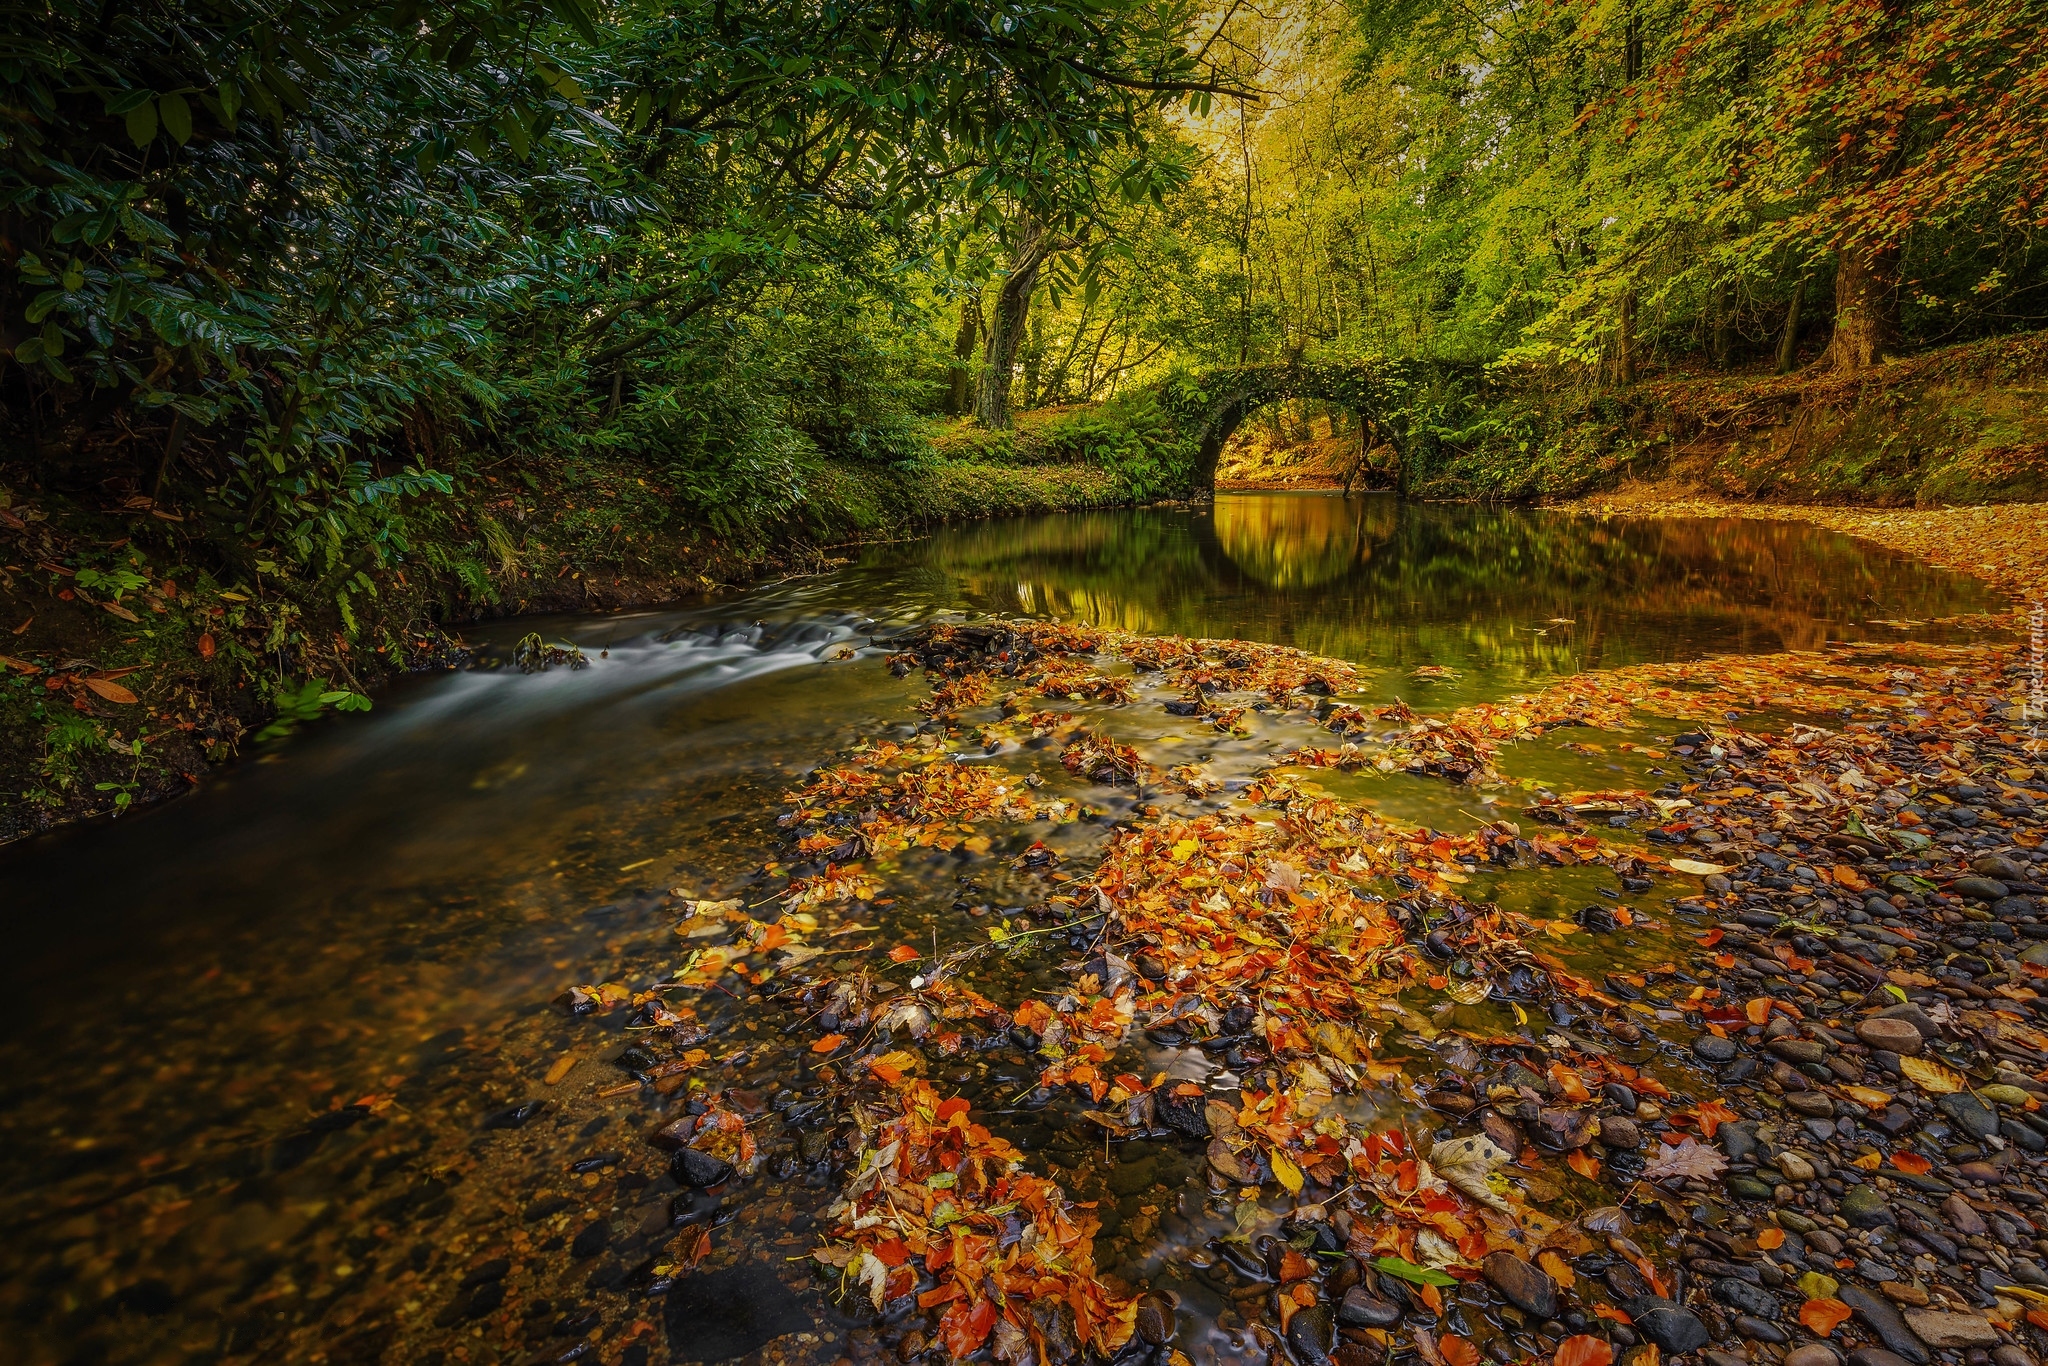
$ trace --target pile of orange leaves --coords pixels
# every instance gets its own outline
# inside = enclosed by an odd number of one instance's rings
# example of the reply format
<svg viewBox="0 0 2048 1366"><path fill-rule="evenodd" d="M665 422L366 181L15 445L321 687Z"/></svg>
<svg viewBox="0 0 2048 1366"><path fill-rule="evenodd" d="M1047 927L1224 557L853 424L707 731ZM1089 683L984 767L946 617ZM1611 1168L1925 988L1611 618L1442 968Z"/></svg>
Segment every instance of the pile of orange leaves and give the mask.
<svg viewBox="0 0 2048 1366"><path fill-rule="evenodd" d="M889 1301L914 1292L922 1310L943 1309L939 1328L948 1354L958 1360L986 1345L1005 1362L1066 1360L1081 1346L1109 1356L1129 1340L1135 1327L1136 1301L1115 1296L1096 1277L1092 1252L1097 1219L1068 1199L1060 1185L1025 1171L1021 1152L973 1119L966 1099L942 1097L929 1083L908 1074L916 1059L900 1052L869 1061L868 1070L885 1087L886 1101L858 1107L864 1146L859 1166L834 1208L831 1240L812 1254L819 1263L840 1270L843 1293L864 1295L878 1311Z"/></svg>

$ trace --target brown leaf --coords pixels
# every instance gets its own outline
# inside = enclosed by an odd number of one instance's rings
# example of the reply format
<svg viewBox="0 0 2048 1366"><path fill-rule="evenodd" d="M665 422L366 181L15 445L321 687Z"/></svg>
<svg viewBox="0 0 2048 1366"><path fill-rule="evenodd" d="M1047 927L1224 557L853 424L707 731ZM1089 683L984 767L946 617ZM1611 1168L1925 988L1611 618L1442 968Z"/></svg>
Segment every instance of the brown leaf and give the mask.
<svg viewBox="0 0 2048 1366"><path fill-rule="evenodd" d="M1720 1152L1689 1138L1679 1144L1662 1148L1643 1170L1642 1179L1652 1181L1696 1179L1710 1180L1718 1176L1726 1167L1726 1159Z"/></svg>
<svg viewBox="0 0 2048 1366"><path fill-rule="evenodd" d="M93 692L106 700L121 704L134 704L139 700L134 693L121 685L98 678L87 678L82 680L85 686Z"/></svg>

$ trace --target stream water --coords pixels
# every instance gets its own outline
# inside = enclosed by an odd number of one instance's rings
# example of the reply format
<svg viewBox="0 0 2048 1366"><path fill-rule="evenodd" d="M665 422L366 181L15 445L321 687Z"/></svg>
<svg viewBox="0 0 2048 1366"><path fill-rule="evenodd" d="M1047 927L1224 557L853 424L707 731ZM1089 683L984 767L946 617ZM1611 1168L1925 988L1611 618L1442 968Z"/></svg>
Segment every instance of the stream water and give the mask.
<svg viewBox="0 0 2048 1366"><path fill-rule="evenodd" d="M692 608L485 624L471 638L500 656L527 629L583 647L590 666L528 675L505 666L403 680L365 718L330 721L263 748L180 803L5 851L0 876L8 943L0 971L11 1022L0 1048L0 1330L9 1362L689 1362L761 1353L822 1362L872 1349L874 1333L787 1271L832 1190L805 1143L804 1062L776 1045L792 1021L753 992L706 993L698 1006L726 1087L784 1137L760 1179L691 1213L715 1228L704 1270L651 1295L645 1264L683 1216L660 1158L642 1142L653 1111L600 1056L625 1041L621 1020L568 1020L548 1003L572 983L647 982L678 954L667 889L707 898L744 895L778 857L779 796L802 773L859 738L907 734L922 683L891 678L873 640L940 613L1045 615L1138 631L1281 642L1375 667L1367 693L1430 711L1498 697L1571 671L1715 653L1810 649L1840 639L1940 638L1928 620L1997 606L1985 588L1809 526L1745 521L1593 521L1558 513L1276 493L1220 496L1211 508L1082 514L977 524L866 551L828 574L753 587ZM1129 1144L1113 1164L1046 1114L1006 1112L1013 1136L1108 1210L1100 1264L1132 1279L1180 1275L1203 1223L1187 1153ZM913 866L879 943L970 938L987 907L1021 913L1028 890L958 851ZM1527 760L1535 779L1589 788L1640 781L1622 761L1549 750ZM1470 798L1404 778L1380 792L1390 811L1451 829ZM1032 1079L1024 1058L991 1054L946 1078L997 1107ZM1098 847L1105 824L1080 821L1059 836L1070 857ZM555 1086L543 1078L568 1053L580 1059ZM1116 800L1077 791L1108 819Z"/></svg>

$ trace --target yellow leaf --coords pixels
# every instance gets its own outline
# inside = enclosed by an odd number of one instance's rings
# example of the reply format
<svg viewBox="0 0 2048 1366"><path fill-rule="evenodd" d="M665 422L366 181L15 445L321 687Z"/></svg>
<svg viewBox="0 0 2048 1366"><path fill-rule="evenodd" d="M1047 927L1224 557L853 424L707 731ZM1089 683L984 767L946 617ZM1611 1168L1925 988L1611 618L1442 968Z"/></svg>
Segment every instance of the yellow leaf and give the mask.
<svg viewBox="0 0 2048 1366"><path fill-rule="evenodd" d="M1967 1082L1961 1074L1932 1060L1918 1057L1901 1057L1900 1070L1924 1091L1936 1095L1960 1093L1967 1088Z"/></svg>
<svg viewBox="0 0 2048 1366"><path fill-rule="evenodd" d="M544 1077L544 1083L551 1086L559 1084L575 1066L578 1060L578 1054L571 1052L562 1055L551 1065Z"/></svg>
<svg viewBox="0 0 2048 1366"><path fill-rule="evenodd" d="M1872 1108L1882 1108L1889 1105L1893 1098L1889 1093L1873 1088L1858 1085L1844 1084L1838 1088L1844 1095L1862 1105Z"/></svg>
<svg viewBox="0 0 2048 1366"><path fill-rule="evenodd" d="M1724 873L1729 870L1724 866L1686 858L1677 858L1669 861L1669 866L1676 872L1703 876Z"/></svg>
<svg viewBox="0 0 2048 1366"><path fill-rule="evenodd" d="M1297 1194L1302 1190L1304 1183L1303 1174L1295 1163L1282 1151L1275 1149L1270 1154L1270 1160L1275 1176L1290 1193Z"/></svg>

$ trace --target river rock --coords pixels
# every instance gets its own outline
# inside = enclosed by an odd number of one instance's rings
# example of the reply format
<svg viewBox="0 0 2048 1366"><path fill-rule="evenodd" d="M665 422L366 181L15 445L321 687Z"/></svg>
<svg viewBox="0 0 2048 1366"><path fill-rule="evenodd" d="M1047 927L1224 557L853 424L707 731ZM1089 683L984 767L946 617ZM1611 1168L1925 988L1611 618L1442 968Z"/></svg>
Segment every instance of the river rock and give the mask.
<svg viewBox="0 0 2048 1366"><path fill-rule="evenodd" d="M1970 900L1990 902L1998 900L2008 895L2010 890L2005 883L1995 879L1979 876L1964 876L1951 883L1949 890L1955 894Z"/></svg>
<svg viewBox="0 0 2048 1366"><path fill-rule="evenodd" d="M1694 1055L1703 1061L1716 1064L1732 1061L1738 1054L1739 1048L1734 1040L1714 1035L1701 1035L1693 1044Z"/></svg>
<svg viewBox="0 0 2048 1366"><path fill-rule="evenodd" d="M1760 1317L1775 1315L1779 1309L1777 1298L1762 1288L1737 1277L1728 1277L1715 1282L1712 1288L1712 1296L1742 1313Z"/></svg>
<svg viewBox="0 0 2048 1366"><path fill-rule="evenodd" d="M1748 1159L1757 1151L1756 1121L1745 1120L1720 1125L1717 1134L1719 1143L1730 1162L1740 1162Z"/></svg>
<svg viewBox="0 0 2048 1366"><path fill-rule="evenodd" d="M1798 1152L1787 1150L1779 1153L1776 1162L1779 1171L1788 1180L1796 1182L1812 1181L1818 1173L1811 1161Z"/></svg>
<svg viewBox="0 0 2048 1366"><path fill-rule="evenodd" d="M1635 1120L1620 1116L1610 1116L1602 1118L1599 1138L1601 1143L1611 1149L1632 1150L1639 1148L1642 1142L1641 1130Z"/></svg>
<svg viewBox="0 0 2048 1366"><path fill-rule="evenodd" d="M1840 1357L1833 1348L1821 1343L1807 1343L1794 1348L1784 1356L1781 1366L1840 1366Z"/></svg>
<svg viewBox="0 0 2048 1366"><path fill-rule="evenodd" d="M1361 1286L1353 1286L1345 1295L1337 1310L1336 1318L1346 1325L1370 1328L1388 1328L1399 1322L1402 1316L1401 1307L1373 1296Z"/></svg>
<svg viewBox="0 0 2048 1366"><path fill-rule="evenodd" d="M683 1148L675 1153L671 1160L671 1173L679 1183L690 1186L701 1187L715 1186L729 1179L735 1173L732 1164L707 1153L691 1148Z"/></svg>
<svg viewBox="0 0 2048 1366"><path fill-rule="evenodd" d="M1982 877L2007 882L2022 882L2031 881L2029 871L2011 858L2001 855L1992 854L1978 857L1971 864L1972 871Z"/></svg>
<svg viewBox="0 0 2048 1366"><path fill-rule="evenodd" d="M1556 1282L1541 1269L1508 1251L1491 1252L1482 1263L1482 1271L1486 1279L1509 1303L1540 1320L1555 1318L1558 1306Z"/></svg>
<svg viewBox="0 0 2048 1366"><path fill-rule="evenodd" d="M1748 1340L1781 1345L1789 1340L1787 1334L1774 1324L1764 1319L1745 1314L1737 1316L1735 1328L1738 1335Z"/></svg>
<svg viewBox="0 0 2048 1366"><path fill-rule="evenodd" d="M1700 1318L1668 1299L1646 1295L1628 1301L1624 1307L1637 1333L1655 1344L1665 1356L1673 1356L1705 1346L1710 1341L1710 1334Z"/></svg>
<svg viewBox="0 0 2048 1366"><path fill-rule="evenodd" d="M576 1234L570 1244L571 1257L581 1260L595 1257L609 1245L611 1236L608 1225L602 1221L596 1221L587 1225Z"/></svg>
<svg viewBox="0 0 2048 1366"><path fill-rule="evenodd" d="M1138 1302L1135 1324L1138 1337L1149 1345L1158 1346L1171 1341L1176 1331L1177 1297L1155 1291L1146 1293Z"/></svg>
<svg viewBox="0 0 2048 1366"><path fill-rule="evenodd" d="M1868 1229L1896 1223L1896 1218L1882 1195L1873 1185L1863 1184L1851 1188L1840 1200L1840 1213L1852 1227Z"/></svg>
<svg viewBox="0 0 2048 1366"><path fill-rule="evenodd" d="M2037 1366L2035 1358L2027 1349L2016 1344L2008 1343L1992 1349L1991 1358L1996 1366Z"/></svg>
<svg viewBox="0 0 2048 1366"><path fill-rule="evenodd" d="M1299 1359L1320 1366L1329 1361L1329 1354L1335 1343L1335 1327L1330 1315L1322 1305L1311 1305L1295 1311L1286 1328L1286 1340Z"/></svg>
<svg viewBox="0 0 2048 1366"><path fill-rule="evenodd" d="M1980 1315L1967 1312L1909 1308L1903 1312L1904 1321L1919 1338L1935 1348L1985 1346L1997 1345L2001 1339L1996 1329Z"/></svg>
<svg viewBox="0 0 2048 1366"><path fill-rule="evenodd" d="M1815 1118L1828 1118L1833 1116L1835 1109L1834 1100L1819 1091L1789 1092L1784 1098L1786 1107L1796 1113Z"/></svg>
<svg viewBox="0 0 2048 1366"><path fill-rule="evenodd" d="M1907 1359L1885 1349L1876 1347L1861 1347L1850 1351L1848 1359L1848 1366L1913 1366Z"/></svg>
<svg viewBox="0 0 2048 1366"><path fill-rule="evenodd" d="M1917 1055L1925 1044L1921 1032L1910 1020L1878 1016L1866 1019L1857 1024L1856 1033L1859 1040L1873 1049L1903 1055Z"/></svg>
<svg viewBox="0 0 2048 1366"><path fill-rule="evenodd" d="M1767 1045L1770 1051L1790 1062L1797 1063L1819 1063L1825 1059L1828 1050L1821 1043L1806 1039L1785 1037L1773 1040Z"/></svg>
<svg viewBox="0 0 2048 1366"><path fill-rule="evenodd" d="M1740 1199L1768 1201L1773 1198L1774 1192L1768 1184L1746 1174L1735 1173L1727 1176L1724 1184L1730 1194Z"/></svg>
<svg viewBox="0 0 2048 1366"><path fill-rule="evenodd" d="M1966 1237L1987 1234L1988 1226L1980 1214L1960 1195L1951 1195L1941 1204L1941 1211L1954 1231Z"/></svg>
<svg viewBox="0 0 2048 1366"><path fill-rule="evenodd" d="M1935 1104L1953 1121L1977 1140L1982 1141L1997 1134L1999 1127L1998 1118L1995 1111L1969 1092L1939 1096Z"/></svg>
<svg viewBox="0 0 2048 1366"><path fill-rule="evenodd" d="M1887 1349L1917 1366L1924 1366L1932 1359L1928 1348L1912 1330L1900 1312L1887 1301L1858 1285L1844 1284L1838 1288L1837 1297L1851 1308L1856 1318L1874 1333Z"/></svg>

